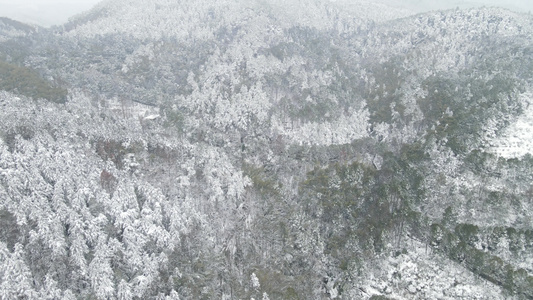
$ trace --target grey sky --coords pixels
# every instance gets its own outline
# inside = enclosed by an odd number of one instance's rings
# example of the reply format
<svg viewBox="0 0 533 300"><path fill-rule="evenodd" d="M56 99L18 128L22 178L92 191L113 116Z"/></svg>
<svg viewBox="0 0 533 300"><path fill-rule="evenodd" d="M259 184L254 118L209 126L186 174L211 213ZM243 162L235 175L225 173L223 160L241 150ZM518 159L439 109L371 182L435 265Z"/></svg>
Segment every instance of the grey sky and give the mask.
<svg viewBox="0 0 533 300"><path fill-rule="evenodd" d="M0 15L24 22L45 26L57 25L65 23L71 17L89 9L102 0L0 0ZM397 6L408 7L418 12L428 10L476 6L499 6L508 8L517 11L528 12L533 11L533 0L375 0L378 2L385 2Z"/></svg>
<svg viewBox="0 0 533 300"><path fill-rule="evenodd" d="M0 0L0 16L6 17L27 23L35 24L47 27L53 25L57 25L65 23L69 18L84 11L88 10L102 0Z"/></svg>

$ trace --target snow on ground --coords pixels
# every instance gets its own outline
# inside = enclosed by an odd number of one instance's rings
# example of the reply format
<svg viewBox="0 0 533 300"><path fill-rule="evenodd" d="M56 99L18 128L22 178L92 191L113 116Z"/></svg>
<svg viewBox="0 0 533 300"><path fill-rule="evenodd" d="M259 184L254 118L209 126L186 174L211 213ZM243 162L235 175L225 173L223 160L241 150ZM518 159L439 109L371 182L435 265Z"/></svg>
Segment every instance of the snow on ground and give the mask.
<svg viewBox="0 0 533 300"><path fill-rule="evenodd" d="M369 112L364 108L357 111L351 111L346 115L342 115L334 121L320 123L312 122L306 123L294 129L278 120L274 119L273 126L277 131L282 133L287 136L292 143L303 145L339 145L351 143L354 140L360 139L368 136Z"/></svg>
<svg viewBox="0 0 533 300"><path fill-rule="evenodd" d="M361 289L365 291L367 297L374 295L383 295L393 299L492 299L509 299L507 295L503 294L501 288L479 277L460 264L450 260L440 253L426 247L424 243L411 239L404 242L405 251L401 254L386 260L381 260L373 276L368 276Z"/></svg>
<svg viewBox="0 0 533 300"><path fill-rule="evenodd" d="M529 153L529 154L533 155L533 92L529 92L529 93L522 95L526 108L523 114L520 116L506 128L501 136L497 137L489 143L491 144L490 151L504 158L519 158Z"/></svg>
<svg viewBox="0 0 533 300"><path fill-rule="evenodd" d="M121 100L115 97L116 98L109 99L106 104L107 108L119 115L121 115L125 118L141 118L145 120L154 120L160 117L158 107L148 105L140 103L127 100Z"/></svg>

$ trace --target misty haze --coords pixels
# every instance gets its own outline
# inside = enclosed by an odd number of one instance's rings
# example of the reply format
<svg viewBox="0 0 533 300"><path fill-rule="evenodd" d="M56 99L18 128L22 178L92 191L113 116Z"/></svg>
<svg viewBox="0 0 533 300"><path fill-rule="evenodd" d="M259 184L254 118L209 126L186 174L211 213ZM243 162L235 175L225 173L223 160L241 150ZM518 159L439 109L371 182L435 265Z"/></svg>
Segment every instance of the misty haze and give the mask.
<svg viewBox="0 0 533 300"><path fill-rule="evenodd" d="M516 1L276 0L212 0L0 1L0 299L372 299L533 299L533 19L530 2Z"/></svg>
<svg viewBox="0 0 533 300"><path fill-rule="evenodd" d="M19 0L15 1L9 0L0 0L0 16L6 17L26 23L47 27L54 25L60 25L66 22L71 18L88 10L100 2L104 3L107 1L93 0ZM507 1L499 0L475 0L471 1L451 0L444 1L430 0L410 0L406 1L394 0L376 0L372 1L366 0L366 2L383 3L394 7L407 9L415 13L426 11L450 9L456 8L487 7L503 7L514 11L527 13L533 11L533 2L526 0L511 0ZM329 0L332 2L340 1L339 2L355 3L359 0Z"/></svg>

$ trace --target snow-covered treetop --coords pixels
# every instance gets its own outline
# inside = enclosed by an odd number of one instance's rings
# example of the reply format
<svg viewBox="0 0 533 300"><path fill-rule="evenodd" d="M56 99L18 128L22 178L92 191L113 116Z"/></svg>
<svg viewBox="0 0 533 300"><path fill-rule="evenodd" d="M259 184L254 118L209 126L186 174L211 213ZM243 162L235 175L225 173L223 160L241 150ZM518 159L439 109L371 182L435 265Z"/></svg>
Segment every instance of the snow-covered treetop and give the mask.
<svg viewBox="0 0 533 300"><path fill-rule="evenodd" d="M4 17L0 17L0 43L11 38L25 36L32 33L36 32L36 27L18 22L19 21L12 20Z"/></svg>
<svg viewBox="0 0 533 300"><path fill-rule="evenodd" d="M142 40L149 39L157 39L163 37L172 37L184 40L207 40L211 38L222 28L233 28L246 25L253 19L262 16L266 16L279 26L286 28L293 26L303 26L321 29L337 29L347 23L353 23L380 22L409 15L408 11L393 8L383 4L378 4L366 1L326 1L320 0L310 1L296 0L287 2L277 0L261 1L226 0L208 1L204 0L196 1L181 1L159 0L155 1L139 0L121 0L119 1L104 1L88 12L73 19L66 26L68 36L89 37L111 34L126 34Z"/></svg>

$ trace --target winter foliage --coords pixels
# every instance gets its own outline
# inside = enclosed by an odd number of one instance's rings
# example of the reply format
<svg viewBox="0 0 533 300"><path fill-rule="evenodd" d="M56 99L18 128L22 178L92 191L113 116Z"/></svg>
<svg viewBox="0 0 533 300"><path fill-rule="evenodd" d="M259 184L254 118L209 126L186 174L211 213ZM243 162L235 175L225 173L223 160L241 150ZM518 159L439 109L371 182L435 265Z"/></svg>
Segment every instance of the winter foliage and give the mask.
<svg viewBox="0 0 533 300"><path fill-rule="evenodd" d="M532 17L495 8L441 11L419 14L365 1L225 1L120 0L103 2L59 28L39 29L0 19L0 167L0 299L528 299L533 297L533 181L530 128L533 68Z"/></svg>

